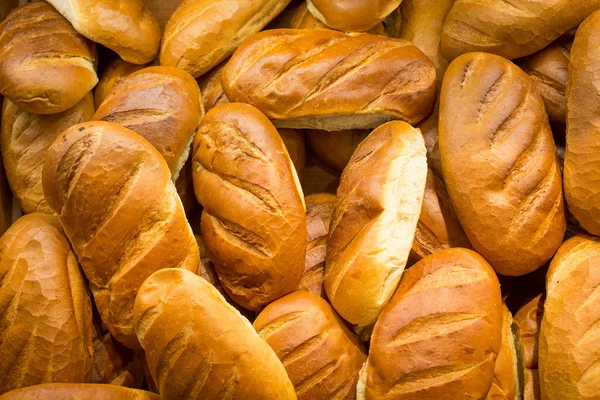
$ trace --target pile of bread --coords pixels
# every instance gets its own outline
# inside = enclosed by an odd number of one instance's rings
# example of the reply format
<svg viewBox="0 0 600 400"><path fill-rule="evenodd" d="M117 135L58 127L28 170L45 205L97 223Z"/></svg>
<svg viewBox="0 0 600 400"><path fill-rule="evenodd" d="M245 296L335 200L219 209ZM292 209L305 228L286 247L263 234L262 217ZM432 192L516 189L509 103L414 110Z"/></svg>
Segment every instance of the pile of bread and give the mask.
<svg viewBox="0 0 600 400"><path fill-rule="evenodd" d="M32 1L0 0L0 93L4 97L1 116L0 249L0 400L183 399L284 400L600 399L600 237L600 164L600 0L60 0Z"/></svg>

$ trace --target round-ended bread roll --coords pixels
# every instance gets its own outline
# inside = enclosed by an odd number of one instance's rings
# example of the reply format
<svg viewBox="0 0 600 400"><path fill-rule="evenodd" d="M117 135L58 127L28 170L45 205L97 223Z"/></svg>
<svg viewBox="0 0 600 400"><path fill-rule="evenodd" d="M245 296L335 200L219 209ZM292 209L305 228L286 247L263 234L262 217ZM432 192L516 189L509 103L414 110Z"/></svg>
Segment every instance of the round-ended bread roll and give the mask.
<svg viewBox="0 0 600 400"><path fill-rule="evenodd" d="M245 39L261 30L289 4L290 0L184 0L175 11L165 28L160 55L160 64L181 68L197 78L207 72L226 58L230 56Z"/></svg>
<svg viewBox="0 0 600 400"><path fill-rule="evenodd" d="M145 391L126 388L118 386L101 384L71 384L49 384L39 385L12 391L0 396L0 400L90 400L159 400L162 398L157 394Z"/></svg>
<svg viewBox="0 0 600 400"><path fill-rule="evenodd" d="M189 74L177 68L160 66L149 67L133 73L121 80L104 100L92 119L115 123L130 129L145 138L161 153L172 172L174 181L188 158L192 140L203 114L200 93L197 83Z"/></svg>
<svg viewBox="0 0 600 400"><path fill-rule="evenodd" d="M600 0L589 0L578 2L570 0L523 0L515 1L495 0L456 0L444 23L442 38L442 53L450 60L464 53L480 51L499 55L508 59L514 59L532 54L544 48L564 33L577 26L588 16L600 7Z"/></svg>
<svg viewBox="0 0 600 400"><path fill-rule="evenodd" d="M342 175L330 228L330 235L328 240L324 283L327 295L337 312L350 323L361 326L373 324L383 308L393 294L400 280L409 255L421 209L427 174L426 152L421 133L406 123L395 121L383 125L372 132L358 147Z"/></svg>
<svg viewBox="0 0 600 400"><path fill-rule="evenodd" d="M271 346L283 364L300 400L335 399L355 399L359 371L366 359L365 350L357 335L349 329L328 303L320 297L306 292L295 292L273 302L259 314L253 325L260 337Z"/></svg>
<svg viewBox="0 0 600 400"><path fill-rule="evenodd" d="M116 1L112 0L46 0L51 4L69 21L78 32L89 39L114 51L125 61L135 64L146 64L153 60L158 52L161 36L160 27L155 17L145 5L143 0Z"/></svg>
<svg viewBox="0 0 600 400"><path fill-rule="evenodd" d="M527 74L509 61L498 56L482 53L470 53L457 58L447 70L441 92L439 126L439 147L444 178L451 199L462 226L474 249L484 257L499 274L518 276L534 271L548 261L560 245L566 228L560 171L556 155L556 150L542 99Z"/></svg>
<svg viewBox="0 0 600 400"><path fill-rule="evenodd" d="M138 65L129 63L123 60L119 57L116 57L105 67L94 90L94 100L96 108L99 108L106 97L110 94L114 87L120 83L125 78L135 72L146 67L143 65Z"/></svg>
<svg viewBox="0 0 600 400"><path fill-rule="evenodd" d="M435 102L435 91L436 73L432 63L425 55L408 41L367 34L348 34L326 29L281 29L262 32L245 41L238 49L224 68L222 75L223 90L230 100L252 104L266 114L279 127L318 129L333 131L374 128L390 120L400 119L414 125L430 113Z"/></svg>
<svg viewBox="0 0 600 400"><path fill-rule="evenodd" d="M193 159L194 189L198 200L203 207L201 227L208 254L213 263L223 287L235 302L251 310L257 310L274 300L296 289L304 270L306 245L306 211L302 189L289 155L279 134L267 118L254 107L239 103L231 103L217 106L210 110L203 119L195 138Z"/></svg>
<svg viewBox="0 0 600 400"><path fill-rule="evenodd" d="M139 346L134 330L132 318L133 301L139 287L148 276L162 268L177 267L197 271L199 259L198 248L164 159L152 145L133 131L111 123L95 121L76 125L63 132L49 149L43 168L43 186L46 199L59 218L90 284L99 313L113 336L125 346L133 348Z"/></svg>
<svg viewBox="0 0 600 400"><path fill-rule="evenodd" d="M77 33L69 23L49 4L43 1L28 4L12 12L0 26L0 92L23 111L39 114L53 114L65 111L76 105L99 82L95 69L95 45Z"/></svg>
<svg viewBox="0 0 600 400"><path fill-rule="evenodd" d="M250 323L235 310L211 284L193 273L180 269L165 269L155 273L147 279L141 287L135 301L136 332L144 350L149 369L163 400L199 400L242 399L265 400L296 400L294 388L276 354L257 334Z"/></svg>
<svg viewBox="0 0 600 400"><path fill-rule="evenodd" d="M558 251L552 261L547 275L546 286L547 291L539 339L539 377L542 399L555 400L597 400L600 393L600 307L600 239L596 238L578 236L567 240Z"/></svg>
<svg viewBox="0 0 600 400"><path fill-rule="evenodd" d="M312 151L323 161L330 167L338 171L342 171L346 167L358 145L369 135L370 130L348 130L335 132L331 132L322 130L308 130L306 133L306 138Z"/></svg>
<svg viewBox="0 0 600 400"><path fill-rule="evenodd" d="M44 383L73 382L85 382L90 379L92 366L92 315L90 297L76 259L57 219L51 215L35 213L19 218L0 239L0 394L19 388Z"/></svg>
<svg viewBox="0 0 600 400"><path fill-rule="evenodd" d="M499 282L493 270L483 258L470 250L460 249L447 249L427 257L406 271L396 292L384 309L375 326L371 340L369 357L362 371L358 387L358 400L418 399L425 400L484 399L491 386L494 374L494 365L502 344L502 301Z"/></svg>
<svg viewBox="0 0 600 400"><path fill-rule="evenodd" d="M76 124L89 121L94 113L94 104L92 94L88 93L79 103L70 109L61 113L49 115L32 114L21 110L8 99L4 100L2 111L1 132L1 140L2 158L5 168L7 178L14 196L24 213L42 212L47 213L53 213L44 196L42 184L42 171L44 159L48 149L57 137L65 130Z"/></svg>
<svg viewBox="0 0 600 400"><path fill-rule="evenodd" d="M518 328L523 350L524 382L524 400L541 400L539 381L538 366L538 353L539 331L543 313L543 305L542 296L538 295L520 308L514 317L514 321Z"/></svg>
<svg viewBox="0 0 600 400"><path fill-rule="evenodd" d="M298 29L326 29L329 27L312 15L312 14L308 9L307 2L303 1L299 7L296 10L293 16L289 25L287 28ZM386 34L384 25L380 22L370 29L365 32L379 35L385 36Z"/></svg>
<svg viewBox="0 0 600 400"><path fill-rule="evenodd" d="M357 32L366 31L374 27L381 22L399 6L402 0L345 0L341 1L321 0L307 0L307 6L312 15L326 25L337 30L347 32Z"/></svg>
<svg viewBox="0 0 600 400"><path fill-rule="evenodd" d="M578 29L571 51L567 87L567 122L566 145L564 173L564 185L565 195L569 210L575 217L585 230L595 235L600 235L600 183L597 178L600 165L600 155L597 150L599 145L600 135L600 127L597 121L600 116L600 103L596 100L600 93L600 87L598 87L598 77L600 73L600 55L596 50L596 46L600 37L600 12L596 12L585 21Z"/></svg>

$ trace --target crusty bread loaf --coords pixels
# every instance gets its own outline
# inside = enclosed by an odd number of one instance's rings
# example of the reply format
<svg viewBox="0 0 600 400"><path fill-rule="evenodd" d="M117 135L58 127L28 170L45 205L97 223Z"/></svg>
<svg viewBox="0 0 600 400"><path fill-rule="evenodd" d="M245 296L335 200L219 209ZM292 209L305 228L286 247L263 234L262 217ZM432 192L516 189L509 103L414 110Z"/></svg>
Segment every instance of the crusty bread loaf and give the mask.
<svg viewBox="0 0 600 400"><path fill-rule="evenodd" d="M195 77L201 76L232 54L235 50L245 39L261 30L289 4L290 0L184 0L175 11L166 27L162 42L160 57L160 64L181 68Z"/></svg>
<svg viewBox="0 0 600 400"><path fill-rule="evenodd" d="M429 59L408 41L367 34L347 34L326 29L283 29L262 32L245 41L238 49L224 68L222 78L224 91L230 100L249 103L260 109L279 127L322 129L332 131L374 128L389 120L402 119L414 125L430 113L435 101L435 69Z"/></svg>
<svg viewBox="0 0 600 400"><path fill-rule="evenodd" d="M144 4L143 0L116 1L112 0L46 0L51 4L67 19L80 34L115 51L123 60L135 64L146 64L153 60L157 54L159 49L161 34L159 25L156 19Z"/></svg>
<svg viewBox="0 0 600 400"><path fill-rule="evenodd" d="M111 123L95 121L76 125L62 133L50 148L46 157L43 172L44 193L51 208L57 213L91 286L95 302L103 321L117 340L128 347L138 347L132 320L133 299L145 278L161 268L178 267L196 271L199 263L198 248L171 179L169 170L164 160L152 145L133 131Z"/></svg>
<svg viewBox="0 0 600 400"><path fill-rule="evenodd" d="M337 30L347 32L360 32L369 30L381 22L399 6L402 0L346 0L342 1L320 0L307 0L308 9L316 18L326 25Z"/></svg>
<svg viewBox="0 0 600 400"><path fill-rule="evenodd" d="M113 89L96 111L93 119L115 123L130 129L145 138L161 153L172 172L173 180L177 179L179 172L188 158L192 140L203 114L200 93L197 83L189 74L177 68L160 66L149 67L133 73L123 79Z"/></svg>
<svg viewBox="0 0 600 400"><path fill-rule="evenodd" d="M156 18L161 28L161 29L165 29L164 28L178 6L181 4L182 0L143 0L145 4Z"/></svg>
<svg viewBox="0 0 600 400"><path fill-rule="evenodd" d="M295 168L299 181L302 182L306 160L306 154L305 135L303 130L291 129L282 128L277 130L287 150L291 160Z"/></svg>
<svg viewBox="0 0 600 400"><path fill-rule="evenodd" d="M224 104L230 102L223 90L221 79L222 71L226 64L225 60L209 72L198 79L198 83L201 91L204 111L207 112L214 107L220 104Z"/></svg>
<svg viewBox="0 0 600 400"><path fill-rule="evenodd" d="M19 388L43 383L74 382L85 382L91 377L92 359L92 318L90 297L76 259L57 219L51 215L34 213L23 217L16 221L0 240L0 394Z"/></svg>
<svg viewBox="0 0 600 400"><path fill-rule="evenodd" d="M74 384L45 384L12 391L0 396L0 400L90 400L161 400L160 396L154 393L111 385L97 384Z"/></svg>
<svg viewBox="0 0 600 400"><path fill-rule="evenodd" d="M12 12L0 26L0 93L7 97L23 111L39 114L53 114L65 111L74 106L95 86L98 80L95 70L95 45L77 33L69 23L51 6L45 2L36 2L22 7Z"/></svg>
<svg viewBox="0 0 600 400"><path fill-rule="evenodd" d="M48 149L57 137L65 130L79 123L89 121L94 113L94 104L92 94L88 93L80 102L70 109L61 113L50 115L32 114L21 110L9 100L5 99L2 110L1 133L1 140L2 158L9 184L16 199L24 213L40 212L53 213L44 196L42 184L42 175L43 161Z"/></svg>
<svg viewBox="0 0 600 400"><path fill-rule="evenodd" d="M306 133L307 140L312 151L330 167L338 171L342 171L346 167L358 145L367 137L370 132L369 130L347 130L336 132L332 132L320 130L308 130Z"/></svg>
<svg viewBox="0 0 600 400"><path fill-rule="evenodd" d="M125 78L131 74L144 68L144 65L138 65L129 63L123 60L119 57L116 57L105 67L100 76L99 81L94 90L94 99L96 108L99 108L106 97L110 94L114 87L118 84Z"/></svg>
<svg viewBox="0 0 600 400"><path fill-rule="evenodd" d="M3 0L0 4L0 21L1 23L10 12L12 10L18 7L19 3L19 0Z"/></svg>
<svg viewBox="0 0 600 400"><path fill-rule="evenodd" d="M358 374L366 358L365 350L357 335L349 329L328 303L322 298L314 294L305 292L294 292L268 305L258 316L253 325L260 337L271 346L283 364L300 400L327 399L355 399Z"/></svg>
<svg viewBox="0 0 600 400"><path fill-rule="evenodd" d="M165 269L155 273L147 279L141 287L135 301L135 318L137 335L145 351L149 369L159 389L163 400L213 400L223 399L296 400L293 387L283 366L273 351L256 333L250 323L231 306L225 300L211 284L191 272L180 269Z"/></svg>
<svg viewBox="0 0 600 400"><path fill-rule="evenodd" d="M239 103L231 103L217 106L208 112L201 123L194 141L194 189L198 200L203 207L201 227L208 254L225 289L235 302L251 310L257 310L274 300L296 289L304 269L306 242L306 212L302 190L288 153L277 131L266 117L252 106Z"/></svg>
<svg viewBox="0 0 600 400"><path fill-rule="evenodd" d="M539 376L542 399L555 400L588 400L597 399L600 392L600 310L599 302L600 289L600 239L580 236L568 240L561 246L551 262L546 281L547 290L539 340Z"/></svg>
<svg viewBox="0 0 600 400"><path fill-rule="evenodd" d="M484 53L470 53L457 58L447 70L441 92L439 126L439 146L444 178L449 194L462 226L472 245L500 274L517 276L529 273L546 263L561 244L566 227L560 172L556 156L556 150L541 97L536 91L528 75L509 61L498 56Z"/></svg>
<svg viewBox="0 0 600 400"><path fill-rule="evenodd" d="M514 317L514 321L518 328L523 349L524 383L524 400L541 400L539 381L538 368L538 353L539 331L543 313L543 305L542 296L538 295L521 307Z"/></svg>
<svg viewBox="0 0 600 400"><path fill-rule="evenodd" d="M447 249L427 257L406 271L396 292L378 319L373 332L368 360L362 371L358 400L417 399L484 399L492 383L495 361L501 347L502 315L502 300L498 279L489 264L479 255L469 250L461 249Z"/></svg>
<svg viewBox="0 0 600 400"><path fill-rule="evenodd" d="M325 292L323 286L323 281L326 253L326 245L329 234L330 222L335 204L336 196L329 193L317 193L305 197L306 206L307 242L305 268L298 290L310 292L321 297L325 297Z"/></svg>
<svg viewBox="0 0 600 400"><path fill-rule="evenodd" d="M518 2L501 0L456 0L444 24L442 38L442 52L450 60L464 53L479 51L496 54L509 59L514 59L532 54L544 48L564 33L577 26L589 15L600 7L600 0L589 0L578 2L570 0L519 0Z"/></svg>
<svg viewBox="0 0 600 400"><path fill-rule="evenodd" d="M600 131L597 120L600 115L600 105L596 99L600 94L598 84L598 72L600 56L595 47L600 39L600 12L596 12L585 21L578 29L571 51L566 95L567 99L567 122L566 145L564 175L564 185L565 195L569 210L577 219L584 229L595 235L600 235L600 184L597 178L600 165L600 155L597 150L599 145Z"/></svg>
<svg viewBox="0 0 600 400"><path fill-rule="evenodd" d="M308 9L307 2L302 2L295 12L291 20L290 24L285 28L300 29L327 29L328 26L312 15L312 14ZM380 22L370 29L366 31L368 33L385 36L386 34L384 25Z"/></svg>
<svg viewBox="0 0 600 400"><path fill-rule="evenodd" d="M393 294L399 282L409 255L421 209L427 175L426 152L420 132L404 122L395 121L383 125L372 132L358 147L344 171L338 188L335 209L331 220L330 235L327 244L326 267L324 284L329 299L338 313L349 322L361 326L373 324L383 308Z"/></svg>

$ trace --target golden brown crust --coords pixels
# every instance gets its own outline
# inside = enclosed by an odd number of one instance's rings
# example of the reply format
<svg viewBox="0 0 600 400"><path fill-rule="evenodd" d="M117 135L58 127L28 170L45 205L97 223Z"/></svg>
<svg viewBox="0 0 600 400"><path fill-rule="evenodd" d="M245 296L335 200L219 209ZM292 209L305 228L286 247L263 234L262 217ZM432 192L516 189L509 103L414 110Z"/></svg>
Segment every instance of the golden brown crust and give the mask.
<svg viewBox="0 0 600 400"><path fill-rule="evenodd" d="M184 0L175 11L166 27L161 46L160 61L161 65L167 65L180 68L188 72L196 78L204 74L232 54L235 50L245 39L261 30L289 4L290 0Z"/></svg>
<svg viewBox="0 0 600 400"><path fill-rule="evenodd" d="M95 45L77 33L69 23L51 6L45 2L36 2L19 8L10 14L6 20L0 24L0 92L24 111L39 114L53 114L65 111L74 106L95 86L98 80L95 70Z"/></svg>
<svg viewBox="0 0 600 400"><path fill-rule="evenodd" d="M165 269L155 273L144 282L135 300L135 315L137 335L145 351L149 369L157 384L163 400L259 399L296 400L293 387L281 363L273 351L256 333L248 321L229 305L211 284L191 272L180 269Z"/></svg>
<svg viewBox="0 0 600 400"><path fill-rule="evenodd" d="M329 27L318 19L314 17L308 9L307 4L304 0L296 10L293 16L289 25L284 28L301 29L326 29ZM385 36L386 35L385 28L383 23L378 23L372 28L365 32L368 33Z"/></svg>
<svg viewBox="0 0 600 400"><path fill-rule="evenodd" d="M76 259L57 219L51 215L34 213L23 217L16 221L0 240L0 394L19 388L43 383L58 382L85 382L91 377L92 359L92 318L90 297Z"/></svg>
<svg viewBox="0 0 600 400"><path fill-rule="evenodd" d="M100 399L105 400L161 400L160 396L146 391L131 389L118 386L101 384L83 384L67 383L65 384L45 384L17 390L5 394L0 397L1 400L46 400L50 399L55 400L96 400Z"/></svg>
<svg viewBox="0 0 600 400"><path fill-rule="evenodd" d="M457 215L474 249L487 259L499 274L519 276L533 271L543 265L554 253L562 241L566 228L560 171L556 156L556 150L543 103L527 74L507 60L494 55L482 53L470 53L457 58L448 69L443 83L440 102L439 145L444 179Z"/></svg>
<svg viewBox="0 0 600 400"><path fill-rule="evenodd" d="M367 137L370 132L369 130L357 130L348 130L335 132L331 132L320 130L309 130L306 132L307 140L312 151L331 168L341 172L345 168L359 144Z"/></svg>
<svg viewBox="0 0 600 400"><path fill-rule="evenodd" d="M596 238L578 236L566 241L557 252L550 265L547 276L547 291L539 339L539 374L542 398L556 400L571 399L590 400L598 398L598 381L600 374L600 308L598 304L600 297L600 239Z"/></svg>
<svg viewBox="0 0 600 400"><path fill-rule="evenodd" d="M44 196L42 184L42 171L44 158L49 147L63 131L79 123L89 121L94 113L93 96L89 92L79 103L70 109L61 113L50 115L41 115L28 113L21 110L9 100L5 98L2 110L1 133L1 141L2 157L8 181L16 199L24 213L40 212L47 213L53 213Z"/></svg>
<svg viewBox="0 0 600 400"><path fill-rule="evenodd" d="M151 62L157 55L160 43L161 35L160 27L155 17L145 5L143 0L128 0L124 2L116 2L112 0L48 0L73 26L80 34L115 51L125 61L136 64L145 64Z"/></svg>
<svg viewBox="0 0 600 400"><path fill-rule="evenodd" d="M483 399L492 384L495 359L501 348L502 314L502 301L498 279L489 264L479 255L469 250L461 249L447 249L425 258L406 271L396 292L378 319L372 336L369 356L366 367L365 400L435 399L440 400L463 398Z"/></svg>
<svg viewBox="0 0 600 400"><path fill-rule="evenodd" d="M382 21L399 6L402 0L346 0L342 1L320 0L307 0L308 10L320 21L330 27L337 30L347 32L357 32L366 31L372 28Z"/></svg>
<svg viewBox="0 0 600 400"><path fill-rule="evenodd" d="M58 215L91 286L95 302L103 321L115 338L128 347L139 347L132 323L133 298L146 277L161 268L178 267L197 271L199 259L198 249L191 229L187 222L165 161L152 145L134 132L111 123L95 121L76 125L60 135L48 151L43 170L44 193L49 204Z"/></svg>
<svg viewBox="0 0 600 400"><path fill-rule="evenodd" d="M245 41L232 57L224 69L222 76L223 89L230 100L249 103L260 109L279 127L322 129L332 131L374 128L389 120L402 119L414 125L429 114L435 102L435 70L430 60L419 50L408 41L367 34L347 34L326 29L297 30L292 28L262 32Z"/></svg>
<svg viewBox="0 0 600 400"><path fill-rule="evenodd" d="M239 103L218 105L206 114L199 128L194 141L194 189L198 200L204 207L201 224L203 237L210 258L225 289L235 302L251 310L256 310L276 299L296 289L304 269L306 241L306 221L304 199L292 162L277 131L266 117L252 106Z"/></svg>
<svg viewBox="0 0 600 400"><path fill-rule="evenodd" d="M373 323L397 287L408 258L420 212L426 181L426 152L420 132L404 122L394 121L377 128L359 145L343 173L337 195L335 209L331 221L331 231L327 246L326 267L324 284L329 299L338 313L350 323L365 326ZM369 171L368 179L365 179L365 171Z"/></svg>
<svg viewBox="0 0 600 400"><path fill-rule="evenodd" d="M598 64L600 56L596 50L596 46L600 37L600 12L596 12L585 21L578 29L571 51L569 73L567 87L567 125L564 182L565 195L569 210L587 231L596 235L600 235L600 187L597 177L600 164L600 155L598 151L600 136L600 129L597 123L597 119L600 114L600 104L596 101L600 93L598 85Z"/></svg>
<svg viewBox="0 0 600 400"><path fill-rule="evenodd" d="M114 87L118 84L125 78L131 74L144 68L144 65L138 65L129 63L123 60L119 57L116 57L105 67L100 77L99 81L94 90L94 101L96 108L99 108L106 97L110 94Z"/></svg>
<svg viewBox="0 0 600 400"><path fill-rule="evenodd" d="M522 306L514 316L514 320L519 329L522 345L523 343L524 367L530 369L538 369L538 351L539 329L541 323L543 312L543 308L542 295L538 295Z"/></svg>
<svg viewBox="0 0 600 400"><path fill-rule="evenodd" d="M524 396L523 400L540 400L542 399L540 391L539 374L537 369L524 369Z"/></svg>
<svg viewBox="0 0 600 400"><path fill-rule="evenodd" d="M321 399L338 399L351 400L355 399L358 374L366 358L365 350L357 335L349 329L328 303L319 296L305 292L294 292L270 304L258 316L253 325L260 337L271 346L283 364L300 400Z"/></svg>

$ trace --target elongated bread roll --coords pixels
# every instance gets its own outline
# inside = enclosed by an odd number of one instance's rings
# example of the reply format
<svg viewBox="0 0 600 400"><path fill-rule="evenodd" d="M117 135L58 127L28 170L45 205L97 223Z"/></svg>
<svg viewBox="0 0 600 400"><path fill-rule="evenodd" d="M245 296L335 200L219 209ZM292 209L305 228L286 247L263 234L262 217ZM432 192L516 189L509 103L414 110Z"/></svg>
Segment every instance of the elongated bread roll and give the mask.
<svg viewBox="0 0 600 400"><path fill-rule="evenodd" d="M21 110L9 100L5 98L2 110L1 133L1 141L2 157L8 181L16 199L24 213L40 212L53 213L44 196L42 184L42 175L43 161L48 149L57 137L65 130L76 124L89 121L94 113L94 104L92 94L88 93L79 103L70 109L61 113L50 115L32 114Z"/></svg>
<svg viewBox="0 0 600 400"><path fill-rule="evenodd" d="M75 257L57 219L50 215L34 213L23 217L16 221L0 240L0 394L19 388L44 383L75 382L85 382L91 377L92 359L92 314L89 294Z"/></svg>
<svg viewBox="0 0 600 400"><path fill-rule="evenodd" d="M120 83L125 78L135 72L146 67L143 65L138 65L129 63L123 60L119 57L116 57L105 67L94 90L94 100L96 108L99 108L106 97L110 94L114 87Z"/></svg>
<svg viewBox="0 0 600 400"><path fill-rule="evenodd" d="M597 122L600 112L600 105L596 100L600 93L598 85L599 64L600 56L595 47L600 37L600 12L596 12L591 16L579 27L571 50L567 88L567 122L566 145L564 175L564 185L565 195L569 210L575 217L585 230L595 235L600 235L600 184L597 178L600 165L600 155L598 151L600 136L600 128Z"/></svg>
<svg viewBox="0 0 600 400"><path fill-rule="evenodd" d="M539 330L543 314L543 305L542 296L538 295L520 308L514 317L514 321L519 330L523 351L524 381L524 400L541 400L540 390L538 368L538 354Z"/></svg>
<svg viewBox="0 0 600 400"><path fill-rule="evenodd" d="M448 69L443 83L440 102L439 145L443 174L449 194L462 226L472 245L500 274L518 276L534 271L548 261L560 245L566 228L560 171L556 156L556 150L541 97L536 91L530 78L520 69L509 61L494 55L482 53L470 53L457 58Z"/></svg>
<svg viewBox="0 0 600 400"><path fill-rule="evenodd" d="M69 23L51 6L45 2L37 2L23 6L11 13L5 21L0 24L0 93L9 99L23 111L39 114L53 114L65 111L76 105L99 82L95 69L95 45L77 33Z"/></svg>
<svg viewBox="0 0 600 400"><path fill-rule="evenodd" d="M547 291L539 339L539 376L542 399L555 400L571 399L586 400L598 399L600 391L600 319L600 240L596 238L578 236L566 241L554 256L547 274Z"/></svg>
<svg viewBox="0 0 600 400"><path fill-rule="evenodd" d="M408 41L367 34L347 34L325 29L282 29L262 32L245 41L238 49L224 68L222 78L224 91L230 100L249 103L260 109L279 127L321 129L332 131L374 128L390 120L401 119L414 125L429 114L435 102L435 70L430 60L419 50Z"/></svg>
<svg viewBox="0 0 600 400"><path fill-rule="evenodd" d="M494 365L501 348L502 334L502 299L498 280L492 268L481 256L469 250L461 249L447 249L427 257L406 271L396 293L387 305L375 325L371 341L369 357L362 371L358 400L416 399L423 400L457 399L462 398L483 399L490 388L494 374Z"/></svg>
<svg viewBox="0 0 600 400"><path fill-rule="evenodd" d="M382 309L393 294L400 280L409 255L421 209L427 175L426 152L421 133L406 123L396 121L385 124L373 131L358 147L344 171L338 188L335 209L331 220L330 235L327 244L326 270L324 284L329 299L338 313L352 324L366 326L375 322Z"/></svg>
<svg viewBox="0 0 600 400"><path fill-rule="evenodd" d="M137 335L145 351L149 369L157 384L163 400L218 400L222 399L295 400L294 388L276 354L256 333L251 324L231 306L211 284L191 272L180 269L165 269L155 273L147 279L141 287L135 301L135 315Z"/></svg>
<svg viewBox="0 0 600 400"><path fill-rule="evenodd" d="M134 348L139 346L134 330L132 315L133 301L139 287L149 275L162 268L177 267L197 271L199 259L198 250L191 228L188 224L165 161L152 145L135 132L111 123L95 121L76 125L62 133L50 148L46 157L43 172L44 193L50 206L57 213L91 286L95 302L102 319L114 337L127 347Z"/></svg>
<svg viewBox="0 0 600 400"><path fill-rule="evenodd" d="M160 64L181 68L197 78L207 72L233 53L238 46L247 38L261 30L289 4L291 0L184 0L175 11L165 28L160 55Z"/></svg>
<svg viewBox="0 0 600 400"><path fill-rule="evenodd" d="M160 396L150 392L120 387L120 386L97 384L45 384L12 391L1 396L1 400L91 400L161 400Z"/></svg>
<svg viewBox="0 0 600 400"><path fill-rule="evenodd" d="M303 1L299 7L296 10L290 23L286 28L299 29L327 29L328 26L312 15L312 14L308 9L307 2ZM385 36L386 34L384 25L380 22L370 29L365 32L368 33Z"/></svg>
<svg viewBox="0 0 600 400"><path fill-rule="evenodd" d="M143 0L116 1L112 0L48 0L73 26L80 34L115 51L125 61L136 64L146 64L153 60L158 52L161 36L160 28L156 19L145 5Z"/></svg>
<svg viewBox="0 0 600 400"><path fill-rule="evenodd" d="M308 130L306 133L307 140L313 152L330 167L341 172L345 168L359 144L369 135L370 130L356 130L348 130L333 132L318 130Z"/></svg>
<svg viewBox="0 0 600 400"><path fill-rule="evenodd" d="M311 13L321 22L334 29L347 32L355 32L366 31L374 27L382 21L399 6L402 0L345 0L341 1L319 0L307 0L307 6Z"/></svg>
<svg viewBox="0 0 600 400"><path fill-rule="evenodd" d="M479 51L496 54L509 59L514 59L532 54L544 48L564 33L577 26L594 11L600 8L600 0L588 0L580 2L574 2L570 0L521 0L515 1L495 0L457 0L444 23L442 39L442 52L450 60L464 53Z"/></svg>
<svg viewBox="0 0 600 400"><path fill-rule="evenodd" d="M252 106L239 103L231 103L217 106L208 112L201 123L194 141L194 187L197 199L203 206L201 227L208 254L214 264L221 283L234 301L251 310L256 310L276 299L296 289L304 269L306 242L306 212L303 194L294 168L287 151L277 131L266 117Z"/></svg>
<svg viewBox="0 0 600 400"><path fill-rule="evenodd" d="M366 359L365 350L357 335L349 329L328 303L319 296L305 292L294 292L270 304L258 316L253 325L260 337L271 346L283 364L295 388L298 400L327 399L355 399L359 371Z"/></svg>

